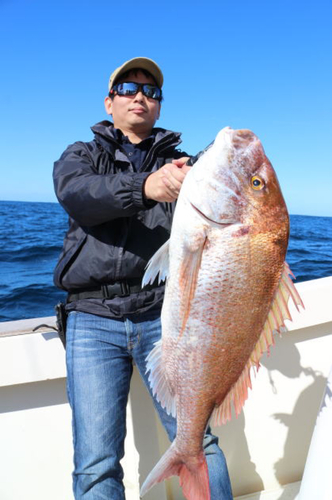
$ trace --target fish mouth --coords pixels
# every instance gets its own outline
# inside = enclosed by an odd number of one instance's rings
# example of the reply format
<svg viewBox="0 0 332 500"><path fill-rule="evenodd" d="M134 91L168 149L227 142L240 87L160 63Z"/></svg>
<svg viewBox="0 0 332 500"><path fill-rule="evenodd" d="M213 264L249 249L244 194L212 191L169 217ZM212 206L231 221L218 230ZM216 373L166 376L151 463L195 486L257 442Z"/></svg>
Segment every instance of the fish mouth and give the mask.
<svg viewBox="0 0 332 500"><path fill-rule="evenodd" d="M218 226L219 228L222 227L224 228L229 226L233 224L239 223L239 221L235 220L229 219L222 221L217 221L212 219L207 216L200 210L191 202L189 202L192 207L204 220L209 222L210 224Z"/></svg>

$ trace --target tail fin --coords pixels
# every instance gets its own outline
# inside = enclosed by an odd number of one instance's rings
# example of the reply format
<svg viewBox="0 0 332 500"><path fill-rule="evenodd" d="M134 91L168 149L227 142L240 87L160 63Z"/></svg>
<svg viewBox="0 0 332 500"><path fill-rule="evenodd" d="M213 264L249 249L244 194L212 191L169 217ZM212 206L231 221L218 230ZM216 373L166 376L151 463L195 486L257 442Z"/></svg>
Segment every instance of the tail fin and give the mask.
<svg viewBox="0 0 332 500"><path fill-rule="evenodd" d="M178 475L180 479L180 483L184 495L187 500L211 500L210 492L208 470L206 461L203 450L200 456L196 458L194 463L186 464L185 457L181 457L175 448L175 443L173 443L150 473L141 488L140 496L143 497L155 484L164 480L173 475Z"/></svg>

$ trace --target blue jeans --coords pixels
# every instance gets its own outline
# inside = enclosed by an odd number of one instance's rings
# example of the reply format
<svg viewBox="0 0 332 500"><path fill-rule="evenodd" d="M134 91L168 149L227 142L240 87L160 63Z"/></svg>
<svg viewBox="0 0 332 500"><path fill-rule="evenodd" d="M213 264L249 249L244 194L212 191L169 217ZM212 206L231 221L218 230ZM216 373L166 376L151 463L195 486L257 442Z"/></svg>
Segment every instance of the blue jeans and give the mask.
<svg viewBox="0 0 332 500"><path fill-rule="evenodd" d="M151 392L146 373L146 357L161 334L160 314L156 312L147 312L119 320L74 311L69 314L66 333L67 379L68 396L73 416L74 467L73 478L73 489L76 500L124 500L123 472L120 462L124 454L124 440L126 432L126 408L134 360L147 389ZM208 431L204 439L204 446L208 465L211 493L211 500L229 500L233 499L225 458L217 443L218 439ZM176 437L176 420L164 411L153 397L155 407L171 441Z"/></svg>

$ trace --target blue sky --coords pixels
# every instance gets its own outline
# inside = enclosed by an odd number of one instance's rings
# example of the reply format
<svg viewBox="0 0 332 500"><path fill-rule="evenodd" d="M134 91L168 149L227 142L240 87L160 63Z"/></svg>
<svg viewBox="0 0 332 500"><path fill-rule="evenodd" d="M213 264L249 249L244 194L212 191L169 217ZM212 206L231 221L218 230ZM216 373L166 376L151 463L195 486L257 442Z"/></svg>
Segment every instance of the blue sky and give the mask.
<svg viewBox="0 0 332 500"><path fill-rule="evenodd" d="M128 0L108 1L0 0L0 46L2 75L0 81L1 150L0 165L1 173L0 200L55 201L51 176L53 164L68 144L78 140L92 140L90 125L107 118L103 105L109 74L126 60L136 56L152 57L161 66L165 77L163 110L158 125L184 133L182 149L195 154L213 140L218 131L226 125L236 128L249 128L259 136L277 173L290 213L295 214L332 216L332 1L323 0L307 1L279 0L228 0L141 2Z"/></svg>

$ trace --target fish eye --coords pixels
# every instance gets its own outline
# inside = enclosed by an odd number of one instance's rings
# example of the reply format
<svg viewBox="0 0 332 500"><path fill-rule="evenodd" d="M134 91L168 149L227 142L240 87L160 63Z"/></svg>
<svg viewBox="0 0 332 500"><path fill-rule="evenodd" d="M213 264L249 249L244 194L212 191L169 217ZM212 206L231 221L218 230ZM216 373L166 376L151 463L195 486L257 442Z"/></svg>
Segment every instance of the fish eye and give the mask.
<svg viewBox="0 0 332 500"><path fill-rule="evenodd" d="M251 185L254 190L260 190L264 188L265 184L262 178L258 176L253 176L251 180Z"/></svg>

